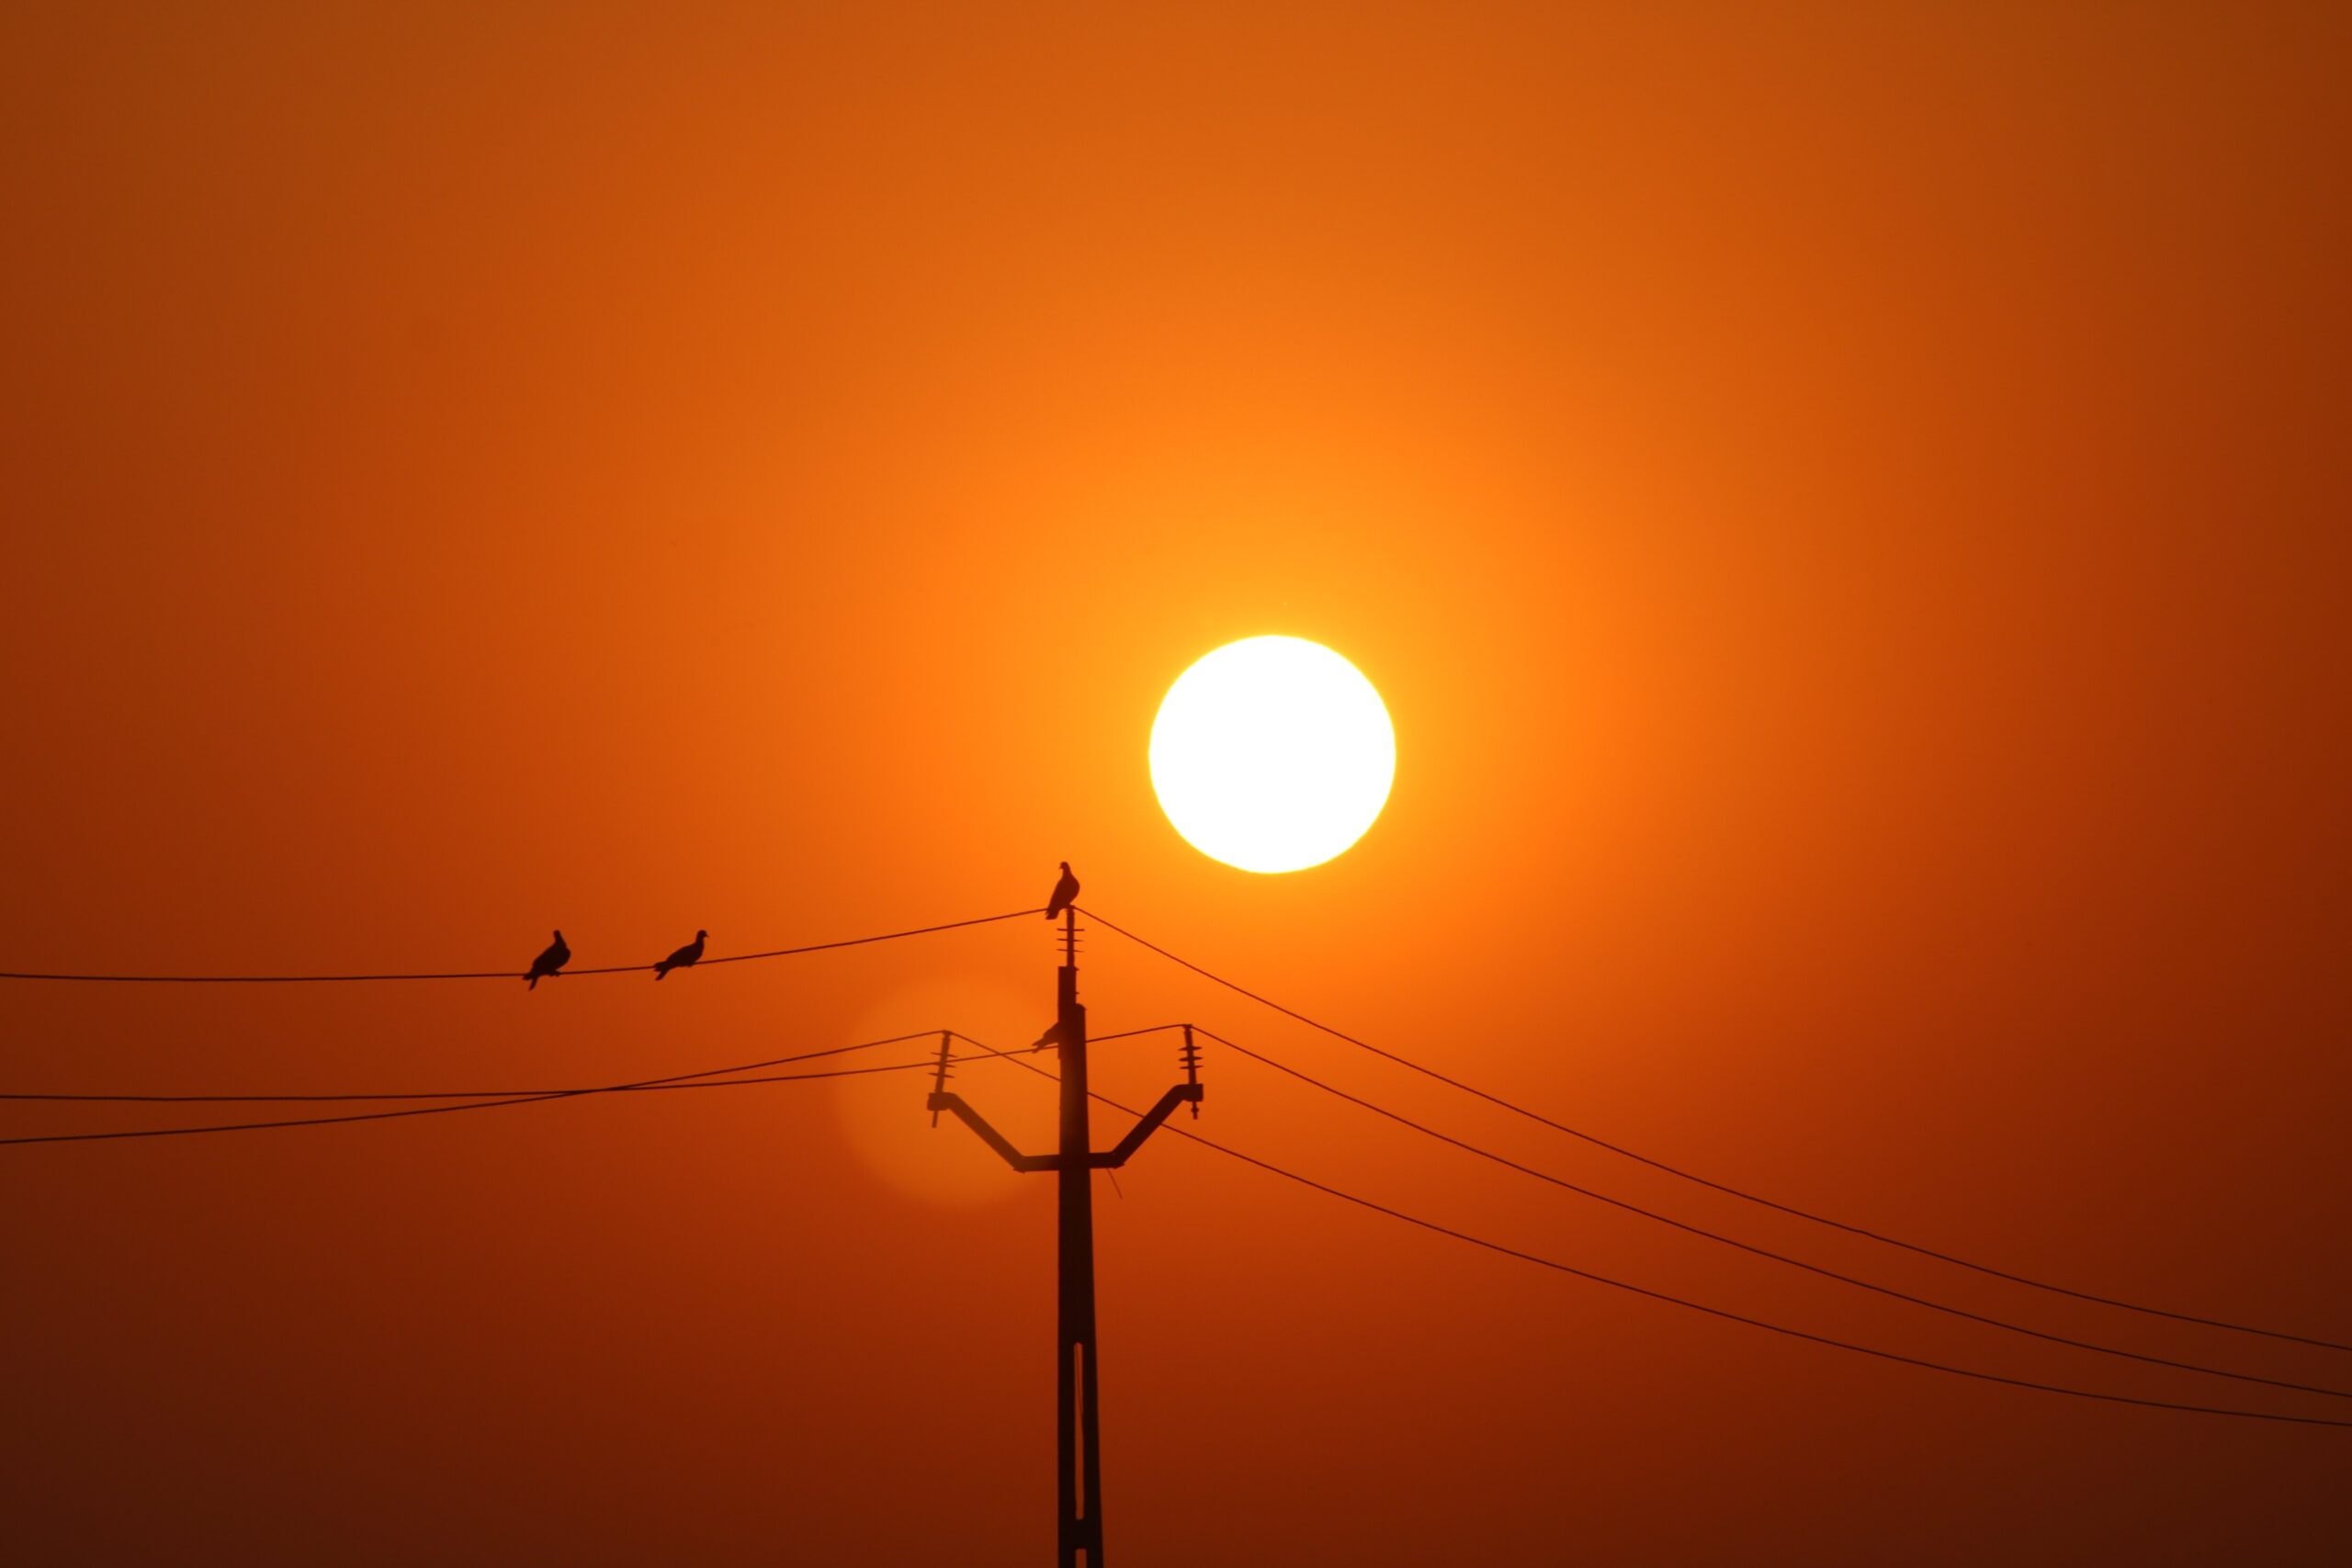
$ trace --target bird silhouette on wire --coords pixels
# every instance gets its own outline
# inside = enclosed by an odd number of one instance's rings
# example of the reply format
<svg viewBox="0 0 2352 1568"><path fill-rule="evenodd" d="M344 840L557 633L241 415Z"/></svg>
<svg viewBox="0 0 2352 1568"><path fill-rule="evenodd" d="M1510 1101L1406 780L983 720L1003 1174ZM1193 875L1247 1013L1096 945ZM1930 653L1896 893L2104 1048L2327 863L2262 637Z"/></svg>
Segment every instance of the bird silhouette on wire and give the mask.
<svg viewBox="0 0 2352 1568"><path fill-rule="evenodd" d="M529 988L534 989L539 978L557 976L570 961L572 954L560 931L556 929L553 932L553 941L534 961L526 976Z"/></svg>
<svg viewBox="0 0 2352 1568"><path fill-rule="evenodd" d="M1061 875L1054 889L1045 917L1050 920L1059 916L1073 904L1080 890L1080 883L1071 871L1069 862L1060 863Z"/></svg>
<svg viewBox="0 0 2352 1568"><path fill-rule="evenodd" d="M698 930L694 941L674 950L668 957L654 965L656 981L665 978L671 969L693 966L702 957L707 931Z"/></svg>

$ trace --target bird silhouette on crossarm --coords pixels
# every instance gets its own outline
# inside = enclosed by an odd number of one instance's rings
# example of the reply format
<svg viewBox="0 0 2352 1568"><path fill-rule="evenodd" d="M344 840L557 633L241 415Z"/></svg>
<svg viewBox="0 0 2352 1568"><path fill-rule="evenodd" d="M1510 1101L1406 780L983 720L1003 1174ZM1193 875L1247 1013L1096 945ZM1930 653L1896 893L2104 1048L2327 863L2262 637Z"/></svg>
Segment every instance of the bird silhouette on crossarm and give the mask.
<svg viewBox="0 0 2352 1568"><path fill-rule="evenodd" d="M707 932L699 929L694 941L674 950L668 957L654 965L656 981L665 978L671 969L692 966L702 957Z"/></svg>
<svg viewBox="0 0 2352 1568"><path fill-rule="evenodd" d="M1069 862L1060 863L1061 875L1054 889L1045 917L1049 919L1058 917L1072 905L1080 890L1080 883L1071 871Z"/></svg>
<svg viewBox="0 0 2352 1568"><path fill-rule="evenodd" d="M556 976L570 961L571 953L560 931L556 929L553 932L553 941L534 961L526 976L529 988L534 989L539 978Z"/></svg>

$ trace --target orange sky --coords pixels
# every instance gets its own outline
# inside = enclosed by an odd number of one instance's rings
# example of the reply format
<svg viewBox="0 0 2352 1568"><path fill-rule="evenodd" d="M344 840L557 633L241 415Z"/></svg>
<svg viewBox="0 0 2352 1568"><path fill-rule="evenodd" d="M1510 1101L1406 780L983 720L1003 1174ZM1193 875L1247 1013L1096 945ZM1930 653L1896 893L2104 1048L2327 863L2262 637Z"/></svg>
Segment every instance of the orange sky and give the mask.
<svg viewBox="0 0 2352 1568"><path fill-rule="evenodd" d="M2327 6L10 6L0 17L0 468L6 713L0 966L16 970L520 969L560 923L585 965L647 962L706 926L715 956L1037 905L1067 856L1104 915L1344 1028L1698 1171L2025 1273L2187 1311L2347 1339L2352 739L2346 17ZM879 1077L213 1138L0 1148L6 1540L28 1562L1035 1562L1051 1551L1052 1194L923 1115L919 1077ZM2165 1415L1967 1383L1760 1335L1453 1246L1162 1137L1098 1196L1110 1551L1136 1563L2340 1562L2348 1433ZM1051 1017L1053 948L1035 920L821 957L540 987L0 987L0 1090L254 1091L620 1081L944 1025L1023 1043ZM1213 1048L1201 1132L1378 1199L1600 1271L1902 1352L2121 1393L2341 1416L2342 1403L2122 1364L1946 1320L1675 1235L1464 1158ZM1156 702L1201 652L1264 631L1328 642L1379 684L1398 727L1396 795L1356 850L1308 874L1259 879L1204 860L1159 815L1144 764ZM1826 1235L1544 1134L1093 933L1081 983L1098 1032L1185 1017L1555 1173L1876 1280L2060 1332L2300 1381L2352 1382L2352 1359L2127 1318ZM1051 1091L1012 1070L972 1067L958 1087L1007 1127L1043 1139ZM213 1111L16 1104L0 1134L208 1120ZM1170 1042L1100 1046L1097 1085L1140 1102L1172 1078Z"/></svg>

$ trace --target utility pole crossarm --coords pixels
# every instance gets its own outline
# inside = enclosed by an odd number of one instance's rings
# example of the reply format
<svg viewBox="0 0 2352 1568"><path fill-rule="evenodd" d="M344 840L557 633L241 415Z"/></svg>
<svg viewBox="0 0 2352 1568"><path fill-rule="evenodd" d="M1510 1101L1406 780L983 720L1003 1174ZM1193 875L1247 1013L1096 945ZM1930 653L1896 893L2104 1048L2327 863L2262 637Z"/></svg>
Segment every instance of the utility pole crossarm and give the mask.
<svg viewBox="0 0 2352 1568"><path fill-rule="evenodd" d="M928 1097L926 1109L935 1113L945 1111L958 1118L1016 1171L1026 1173L1063 1168L1061 1155L1027 1155L1021 1152L958 1094L938 1090ZM1204 1097L1203 1086L1194 1083L1171 1087L1159 1100L1111 1151L1089 1154L1085 1163L1091 1169L1114 1169L1124 1166L1155 1130L1181 1105L1200 1102Z"/></svg>
<svg viewBox="0 0 2352 1568"><path fill-rule="evenodd" d="M934 1090L928 1098L926 1108L934 1112L944 1111L956 1116L1017 1172L1034 1172L1059 1168L1059 1156L1023 1155L956 1093Z"/></svg>
<svg viewBox="0 0 2352 1568"><path fill-rule="evenodd" d="M1200 1102L1204 1097L1204 1088L1197 1082L1171 1087L1111 1152L1091 1154L1090 1162L1093 1168L1113 1169L1123 1166L1179 1105Z"/></svg>

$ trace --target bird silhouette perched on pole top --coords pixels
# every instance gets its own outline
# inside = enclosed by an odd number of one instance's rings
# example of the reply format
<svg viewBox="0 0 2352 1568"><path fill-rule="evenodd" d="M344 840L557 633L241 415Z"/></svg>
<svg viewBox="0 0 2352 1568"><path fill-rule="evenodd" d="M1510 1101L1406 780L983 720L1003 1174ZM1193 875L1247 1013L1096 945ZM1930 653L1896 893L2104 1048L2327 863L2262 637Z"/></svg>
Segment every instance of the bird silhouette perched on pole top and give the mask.
<svg viewBox="0 0 2352 1568"><path fill-rule="evenodd" d="M1048 920L1058 918L1072 905L1080 890L1080 883L1071 872L1069 862L1060 862L1061 875L1054 889L1045 914Z"/></svg>
<svg viewBox="0 0 2352 1568"><path fill-rule="evenodd" d="M672 969L692 966L702 957L707 932L699 929L694 941L674 950L665 959L653 965L657 981L663 979Z"/></svg>
<svg viewBox="0 0 2352 1568"><path fill-rule="evenodd" d="M529 989L535 989L538 978L556 976L570 961L571 953L560 929L553 931L553 941L533 962L526 976Z"/></svg>

